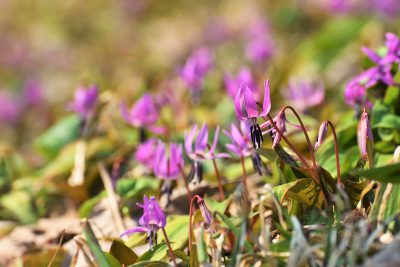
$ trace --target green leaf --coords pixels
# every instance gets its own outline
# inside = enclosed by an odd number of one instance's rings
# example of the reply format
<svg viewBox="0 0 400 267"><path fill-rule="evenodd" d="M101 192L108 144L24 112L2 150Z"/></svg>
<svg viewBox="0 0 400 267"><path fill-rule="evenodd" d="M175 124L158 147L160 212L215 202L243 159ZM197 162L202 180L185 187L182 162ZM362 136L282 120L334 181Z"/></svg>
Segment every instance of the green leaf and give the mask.
<svg viewBox="0 0 400 267"><path fill-rule="evenodd" d="M0 201L0 205L9 212L20 222L24 224L30 224L36 222L38 216L34 208L34 200L29 192L22 190L17 191L13 191L5 195L1 196Z"/></svg>
<svg viewBox="0 0 400 267"><path fill-rule="evenodd" d="M106 197L106 193L107 192L103 191L102 192L95 196L87 200L83 203L81 205L79 208L79 216L80 218L84 218L89 217L90 214L93 208L105 197Z"/></svg>
<svg viewBox="0 0 400 267"><path fill-rule="evenodd" d="M164 242L160 243L156 244L158 245L153 245L153 247L149 249L139 257L137 261L139 262L144 261L157 261L162 260L166 258L166 254L168 247L166 243Z"/></svg>
<svg viewBox="0 0 400 267"><path fill-rule="evenodd" d="M138 256L128 247L125 244L118 240L113 240L112 244L110 248L110 254L116 258L119 262L125 265L128 265L133 264L138 260Z"/></svg>
<svg viewBox="0 0 400 267"><path fill-rule="evenodd" d="M381 220L385 220L399 213L400 211L400 197L399 199L400 191L400 184L392 184L392 188L390 189L389 194L385 194L389 184L380 184L380 185L376 193L375 199L373 204L369 215L369 219L373 221L378 219L379 215L382 216Z"/></svg>
<svg viewBox="0 0 400 267"><path fill-rule="evenodd" d="M226 210L231 200L231 196L226 199L222 201L218 201L213 198L206 197L205 199L205 203L212 213L216 212L225 213Z"/></svg>
<svg viewBox="0 0 400 267"><path fill-rule="evenodd" d="M366 170L357 170L350 172L361 177L364 177L373 180L385 183L399 183L400 181L400 163L397 163L380 167L379 167Z"/></svg>
<svg viewBox="0 0 400 267"><path fill-rule="evenodd" d="M42 154L48 158L54 157L64 146L72 141L77 139L79 136L80 118L74 114L64 118L49 129L40 136L35 140L35 145Z"/></svg>
<svg viewBox="0 0 400 267"><path fill-rule="evenodd" d="M196 240L197 246L196 245L197 251L198 261L199 261L201 265L207 264L208 262L208 255L206 247L206 245L203 238L199 239L201 240ZM204 229L202 226L201 229L200 236L203 237L204 235Z"/></svg>
<svg viewBox="0 0 400 267"><path fill-rule="evenodd" d="M82 231L87 243L95 258L97 263L101 266L107 267L111 267L116 266L111 264L110 263L105 254L101 249L97 239L94 234L89 222L85 220L81 222Z"/></svg>

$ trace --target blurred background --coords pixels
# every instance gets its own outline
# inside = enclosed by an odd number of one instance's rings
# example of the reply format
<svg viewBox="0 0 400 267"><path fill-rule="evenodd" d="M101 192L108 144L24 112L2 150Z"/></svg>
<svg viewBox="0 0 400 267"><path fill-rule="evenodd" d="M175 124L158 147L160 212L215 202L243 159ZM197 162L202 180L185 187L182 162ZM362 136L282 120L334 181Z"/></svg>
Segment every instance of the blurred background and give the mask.
<svg viewBox="0 0 400 267"><path fill-rule="evenodd" d="M47 0L38 1L20 0L1 0L0 5L0 103L1 143L10 143L19 147L30 146L32 139L46 128L59 116L67 112L65 103L72 98L73 92L79 84L92 83L99 85L100 89L122 98L134 99L139 90L162 90L168 80L172 86L185 86L176 82L178 69L193 50L202 46L210 47L215 54L214 90L223 90L222 75L227 72L237 72L243 65L258 69L259 76L269 76L278 101L281 94L276 93L292 76L324 80L328 95L335 101L342 101L343 83L361 68L358 63L361 56L360 45L375 47L382 43L385 32L398 30L400 4L398 0L345 0L240 1L176 1L128 0L116 1L104 0L85 2L73 0L58 2ZM270 53L268 59L256 66L246 55L246 44L260 34L266 36Z"/></svg>

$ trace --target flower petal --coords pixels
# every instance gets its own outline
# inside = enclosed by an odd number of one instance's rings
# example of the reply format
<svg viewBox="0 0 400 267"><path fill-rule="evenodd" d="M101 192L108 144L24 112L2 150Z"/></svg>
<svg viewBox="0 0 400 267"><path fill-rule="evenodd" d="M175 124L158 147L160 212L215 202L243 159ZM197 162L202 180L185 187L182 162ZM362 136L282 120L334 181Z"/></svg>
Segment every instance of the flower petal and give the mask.
<svg viewBox="0 0 400 267"><path fill-rule="evenodd" d="M269 80L266 80L264 84L264 96L263 105L263 109L260 115L258 116L265 116L270 112L271 106L270 93L270 89Z"/></svg>
<svg viewBox="0 0 400 267"><path fill-rule="evenodd" d="M148 229L144 227L135 227L130 229L129 229L125 231L122 233L121 233L120 237L127 235L129 235L135 233L139 233L148 232Z"/></svg>

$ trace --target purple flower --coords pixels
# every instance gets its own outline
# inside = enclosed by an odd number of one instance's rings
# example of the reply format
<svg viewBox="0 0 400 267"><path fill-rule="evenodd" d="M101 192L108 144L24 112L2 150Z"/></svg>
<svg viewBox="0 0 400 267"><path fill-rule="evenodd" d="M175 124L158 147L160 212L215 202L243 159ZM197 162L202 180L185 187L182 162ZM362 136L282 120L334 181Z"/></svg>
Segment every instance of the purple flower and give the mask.
<svg viewBox="0 0 400 267"><path fill-rule="evenodd" d="M317 150L322 143L325 139L327 133L328 127L328 123L329 122L325 121L320 126L317 138L314 149Z"/></svg>
<svg viewBox="0 0 400 267"><path fill-rule="evenodd" d="M195 51L187 60L185 64L180 71L180 75L186 84L192 91L196 92L200 91L203 84L203 80L212 67L213 65L213 55L207 48L203 47Z"/></svg>
<svg viewBox="0 0 400 267"><path fill-rule="evenodd" d="M185 135L185 142L184 142L186 153L188 157L195 161L200 161L208 159L228 157L230 156L228 154L224 153L215 154L214 152L217 144L219 132L220 128L218 126L216 129L212 146L210 148L208 145L208 129L206 124L204 123L201 128L195 141L194 138L197 131L198 125L194 125L190 133ZM195 142L194 147L193 146L194 140Z"/></svg>
<svg viewBox="0 0 400 267"><path fill-rule="evenodd" d="M142 128L148 127L152 132L157 133L161 133L165 130L161 127L158 127L154 125L157 121L159 116L158 115L158 111L152 98L149 94L145 93L132 107L129 111L125 103L121 103L120 107L122 116L127 123L135 127Z"/></svg>
<svg viewBox="0 0 400 267"><path fill-rule="evenodd" d="M23 94L24 103L30 106L35 106L41 103L43 98L42 88L40 84L37 80L31 79L30 79L25 83L24 87Z"/></svg>
<svg viewBox="0 0 400 267"><path fill-rule="evenodd" d="M3 122L12 124L17 123L20 117L21 110L19 105L7 91L0 91L0 121Z"/></svg>
<svg viewBox="0 0 400 267"><path fill-rule="evenodd" d="M165 179L175 179L179 176L180 172L180 168L183 168L184 164L182 149L181 145L173 143L169 143L169 158L167 155L167 150L165 144L158 140L157 148L155 154L154 164L153 169L155 174L158 178Z"/></svg>
<svg viewBox="0 0 400 267"><path fill-rule="evenodd" d="M248 125L246 125L246 122L242 121L240 126L241 130L241 132L235 124L231 124L231 128L230 132L224 130L224 133L230 138L232 143L230 144L226 144L226 147L235 154L240 157L246 157L252 154L253 149L250 138L250 135L248 131Z"/></svg>
<svg viewBox="0 0 400 267"><path fill-rule="evenodd" d="M400 6L398 0L371 0L371 7L372 9L380 12L383 16L387 17L396 18L396 16L398 16L400 12Z"/></svg>
<svg viewBox="0 0 400 267"><path fill-rule="evenodd" d="M372 156L373 155L368 155L369 151L368 147L373 148L374 141L373 140L373 135L371 125L369 119L368 114L364 108L363 112L362 112L358 126L357 135L358 144L361 154L361 156L365 159Z"/></svg>
<svg viewBox="0 0 400 267"><path fill-rule="evenodd" d="M317 106L323 102L324 98L324 87L322 82L315 83L293 79L292 78L289 82L288 86L284 92L283 91L283 96L291 101L291 102L295 107L303 112L312 107Z"/></svg>
<svg viewBox="0 0 400 267"><path fill-rule="evenodd" d="M301 128L301 126L290 122L286 119L286 116L284 110L281 110L273 119L278 129L283 133L287 132L286 123L291 124L291 125L296 127L297 128ZM261 129L268 128L270 129L263 133L264 134L271 132L273 137L273 142L272 147L274 147L279 143L281 139L281 135L277 132L275 128L271 128L270 127L272 126L269 120L261 125Z"/></svg>
<svg viewBox="0 0 400 267"><path fill-rule="evenodd" d="M266 116L269 112L271 108L270 93L269 81L267 80L264 84L264 93L263 104L260 111L259 105L262 105L256 101L256 97L246 84L242 84L236 94L235 99L235 110L237 117L241 120L249 120L250 124L250 132L253 145L256 149L260 147L263 140L262 132L258 123L257 122L258 117Z"/></svg>
<svg viewBox="0 0 400 267"><path fill-rule="evenodd" d="M247 85L254 94L257 94L258 90L258 88L257 84L254 80L251 71L247 68L242 68L235 78L228 74L224 76L224 81L225 87L228 93L231 97L233 99L234 99L237 91L241 85L243 83Z"/></svg>
<svg viewBox="0 0 400 267"><path fill-rule="evenodd" d="M201 197L198 197L197 199L197 203L199 207L202 217L203 217L204 225L206 229L210 229L212 227L214 219L210 211L207 207L204 201Z"/></svg>
<svg viewBox="0 0 400 267"><path fill-rule="evenodd" d="M135 153L135 160L143 164L150 169L152 169L154 164L154 158L157 146L157 140L153 138L150 138L144 142L139 144Z"/></svg>
<svg viewBox="0 0 400 267"><path fill-rule="evenodd" d="M202 161L209 159L219 158L230 157L227 153L220 153L216 154L214 153L217 143L219 132L219 127L216 129L213 143L211 147L209 147L208 142L208 129L206 124L204 123L198 134L193 148L194 137L197 131L197 125L194 126L189 134L185 134L185 142L184 142L186 153L189 158L193 160L193 164L189 175L188 176L188 181L193 181L193 183L199 183L202 179L203 168L202 167Z"/></svg>
<svg viewBox="0 0 400 267"><path fill-rule="evenodd" d="M97 86L93 85L87 86L89 87L79 86L76 90L74 96L74 102L72 102L69 106L70 109L80 114L82 118L86 118L92 115L92 114L95 110L97 104L98 98L98 90Z"/></svg>
<svg viewBox="0 0 400 267"><path fill-rule="evenodd" d="M148 196L144 196L144 200L143 204L136 203L139 207L143 208L143 216L139 219L139 223L142 227L135 227L127 230L120 235L122 238L122 236L140 232L147 232L148 234L147 238L150 242L150 248L154 238L156 242L156 233L158 229L165 227L166 223L166 216L162 210L157 202L155 197L151 196L149 201Z"/></svg>
<svg viewBox="0 0 400 267"><path fill-rule="evenodd" d="M345 101L348 105L353 107L362 106L372 107L372 104L368 99L366 92L366 88L356 81L350 81L346 86L344 94L345 100Z"/></svg>
<svg viewBox="0 0 400 267"><path fill-rule="evenodd" d="M265 20L261 19L250 25L249 30L248 37L247 35L248 40L246 44L246 57L254 63L261 63L270 58L272 54L273 48L273 43L269 33L269 28Z"/></svg>

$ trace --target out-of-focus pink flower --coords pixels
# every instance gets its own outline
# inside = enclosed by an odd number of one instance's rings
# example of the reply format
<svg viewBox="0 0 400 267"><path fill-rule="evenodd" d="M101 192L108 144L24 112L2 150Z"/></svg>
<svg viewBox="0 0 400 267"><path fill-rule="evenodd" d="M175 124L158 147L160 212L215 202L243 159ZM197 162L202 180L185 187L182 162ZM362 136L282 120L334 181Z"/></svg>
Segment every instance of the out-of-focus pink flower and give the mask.
<svg viewBox="0 0 400 267"><path fill-rule="evenodd" d="M180 169L184 167L184 162L182 150L182 146L178 144L174 143L169 143L169 154L164 143L160 141L158 141L157 147L154 158L154 162L153 167L154 173L158 178L165 179L176 179L180 174Z"/></svg>
<svg viewBox="0 0 400 267"><path fill-rule="evenodd" d="M28 79L30 80L27 80L24 86L23 93L23 97L24 103L30 106L34 106L38 105L42 102L43 98L43 94L41 85L38 80L32 79Z"/></svg>
<svg viewBox="0 0 400 267"><path fill-rule="evenodd" d="M157 230L166 226L166 216L161 208L157 202L155 197L151 196L149 200L147 196L144 196L143 204L136 203L139 207L143 208L143 216L139 219L139 223L142 227L135 227L127 230L121 234L121 237L125 235L129 235L135 233L140 233L147 232L148 236L147 238L150 242L150 248L153 244L153 240L157 242L156 238L156 234Z"/></svg>
<svg viewBox="0 0 400 267"><path fill-rule="evenodd" d="M395 18L396 18L396 16L400 15L400 4L398 0L371 0L371 8L373 11L377 11L386 17Z"/></svg>
<svg viewBox="0 0 400 267"><path fill-rule="evenodd" d="M154 164L154 158L157 145L157 141L155 138L151 138L149 139L148 139L144 142L139 144L135 153L135 160L136 160L144 165L150 169L152 169Z"/></svg>
<svg viewBox="0 0 400 267"><path fill-rule="evenodd" d="M312 107L320 105L323 102L325 93L324 92L324 87L322 81L314 83L312 82L302 81L295 79L291 79L288 86L284 92L282 93L285 98L290 101L292 105L303 112Z"/></svg>
<svg viewBox="0 0 400 267"><path fill-rule="evenodd" d="M243 121L241 123L241 132L235 124L231 124L231 128L230 132L224 130L225 135L226 135L230 138L231 142L230 144L226 144L226 147L235 154L240 157L246 157L252 154L253 150L252 144L250 139L250 135L248 129L248 125L244 125L247 123Z"/></svg>
<svg viewBox="0 0 400 267"><path fill-rule="evenodd" d="M76 90L74 96L74 100L69 106L70 109L80 114L83 118L87 118L89 116L95 111L98 99L98 90L97 86L93 85L91 85L87 87L83 86L79 86Z"/></svg>
<svg viewBox="0 0 400 267"><path fill-rule="evenodd" d="M195 138L198 126L194 125L190 133L185 135L185 149L188 157L195 161L199 161L204 160L216 158L229 157L229 155L225 153L214 153L217 144L219 133L219 125L216 129L212 146L208 150L208 129L206 124L204 123L199 132L196 139ZM194 146L192 145L194 141Z"/></svg>
<svg viewBox="0 0 400 267"><path fill-rule="evenodd" d="M128 111L128 109L125 103L121 103L120 107L122 116L127 123L135 127L142 128L147 128L154 133L159 134L163 133L165 129L163 127L159 127L154 124L157 122L159 116L158 111L152 98L149 94L145 93Z"/></svg>
<svg viewBox="0 0 400 267"><path fill-rule="evenodd" d="M17 123L19 119L21 111L20 107L16 101L15 101L11 95L11 94L6 91L0 91L0 121L3 122L11 124Z"/></svg>
<svg viewBox="0 0 400 267"><path fill-rule="evenodd" d="M372 130L368 115L368 114L364 108L363 112L362 112L358 126L357 135L358 144L361 154L361 156L365 159L367 159L369 155L368 154L368 145L369 143L372 147L374 143Z"/></svg>
<svg viewBox="0 0 400 267"><path fill-rule="evenodd" d="M247 58L254 63L261 63L269 59L272 55L274 45L270 34L268 25L266 21L261 19L250 25L248 31L246 45L245 49Z"/></svg>
<svg viewBox="0 0 400 267"><path fill-rule="evenodd" d="M211 69L213 65L214 58L210 50L206 47L202 47L195 51L187 60L185 64L179 72L181 77L190 90L196 92L200 91L205 77Z"/></svg>
<svg viewBox="0 0 400 267"><path fill-rule="evenodd" d="M233 75L226 74L224 78L224 81L225 87L228 93L231 97L233 99L235 98L236 94L236 93L241 85L242 84L246 84L253 93L253 94L257 95L258 91L258 87L256 82L253 78L253 76L251 72L248 68L242 68L239 72L236 77L231 76Z"/></svg>

